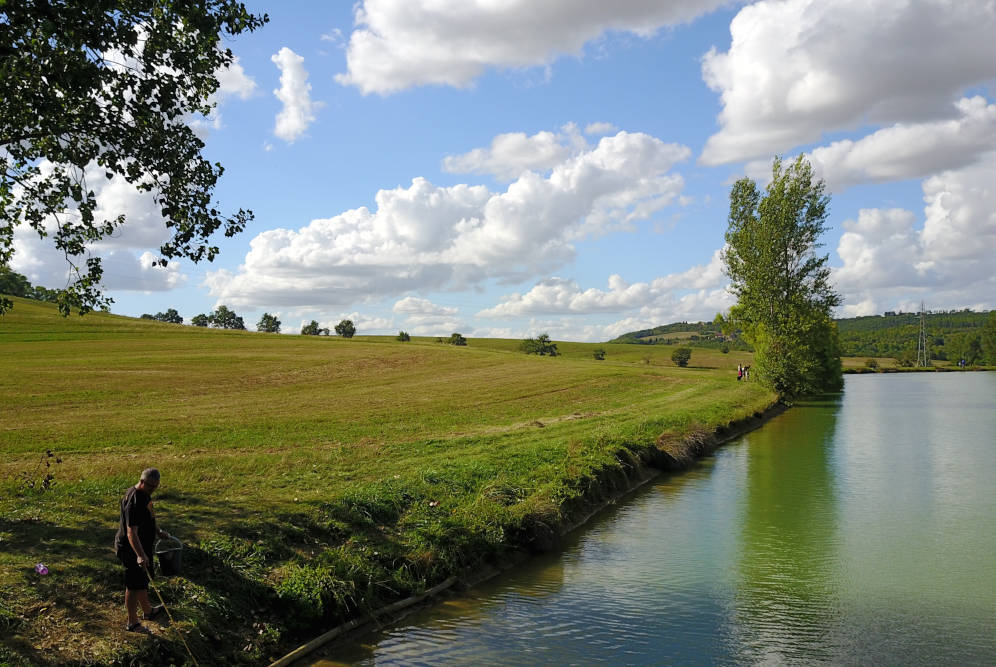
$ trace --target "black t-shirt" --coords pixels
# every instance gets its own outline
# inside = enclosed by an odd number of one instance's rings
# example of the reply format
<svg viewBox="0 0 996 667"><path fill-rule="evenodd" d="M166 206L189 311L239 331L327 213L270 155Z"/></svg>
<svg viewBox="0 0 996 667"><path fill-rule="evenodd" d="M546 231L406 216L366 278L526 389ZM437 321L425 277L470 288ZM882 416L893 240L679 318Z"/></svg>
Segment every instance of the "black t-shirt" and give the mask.
<svg viewBox="0 0 996 667"><path fill-rule="evenodd" d="M125 549L133 550L128 540L127 533L128 527L133 526L138 528L138 537L147 555L151 557L156 533L156 525L154 516L149 505L151 499L149 494L133 486L126 493L121 502L120 524L115 537L115 550Z"/></svg>

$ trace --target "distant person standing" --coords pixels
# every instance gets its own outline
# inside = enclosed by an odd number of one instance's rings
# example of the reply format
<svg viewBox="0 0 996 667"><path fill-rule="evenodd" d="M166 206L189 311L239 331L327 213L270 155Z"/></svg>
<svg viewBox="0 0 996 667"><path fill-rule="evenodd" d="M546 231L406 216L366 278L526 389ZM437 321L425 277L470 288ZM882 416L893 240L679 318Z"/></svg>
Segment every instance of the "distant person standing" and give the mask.
<svg viewBox="0 0 996 667"><path fill-rule="evenodd" d="M125 602L128 618L126 629L132 632L148 633L137 614L140 605L145 620L155 619L164 611L161 605L152 606L148 598L149 570L152 566L151 556L156 536L168 538L168 533L157 528L153 509L151 505L151 495L160 485L160 472L154 468L148 468L141 473L140 481L126 492L120 504L120 522L114 544L116 553L125 568Z"/></svg>
<svg viewBox="0 0 996 667"><path fill-rule="evenodd" d="M742 364L738 364L738 373L737 378L739 382L743 379L744 371L743 366Z"/></svg>

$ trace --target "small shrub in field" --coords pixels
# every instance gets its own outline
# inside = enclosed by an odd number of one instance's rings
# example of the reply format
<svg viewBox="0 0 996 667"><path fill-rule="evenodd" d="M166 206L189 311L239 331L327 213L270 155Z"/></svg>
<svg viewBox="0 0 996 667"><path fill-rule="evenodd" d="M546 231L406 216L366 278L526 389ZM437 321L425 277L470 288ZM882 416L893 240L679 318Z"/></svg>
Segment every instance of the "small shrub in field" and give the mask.
<svg viewBox="0 0 996 667"><path fill-rule="evenodd" d="M329 335L329 329L320 327L317 320L313 320L308 324L303 326L301 330L301 335L312 335L316 336L321 335Z"/></svg>
<svg viewBox="0 0 996 667"><path fill-rule="evenodd" d="M730 349L729 345L724 343L721 347L720 349L721 353L725 354L729 354Z"/></svg>
<svg viewBox="0 0 996 667"><path fill-rule="evenodd" d="M228 308L224 305L219 305L208 317L210 322L214 327L224 329L245 330L244 319Z"/></svg>
<svg viewBox="0 0 996 667"><path fill-rule="evenodd" d="M874 370L878 369L879 365L876 359L870 358L872 359L867 359L865 363L865 367L869 369Z"/></svg>
<svg viewBox="0 0 996 667"><path fill-rule="evenodd" d="M678 367L686 367L691 357L692 352L690 348L686 347L679 347L674 350L671 355L671 359Z"/></svg>
<svg viewBox="0 0 996 667"><path fill-rule="evenodd" d="M274 333L280 333L281 322L273 315L269 313L264 313L257 324L257 332Z"/></svg>
<svg viewBox="0 0 996 667"><path fill-rule="evenodd" d="M407 332L402 330L398 333L397 340L401 342L410 342L410 336Z"/></svg>
<svg viewBox="0 0 996 667"><path fill-rule="evenodd" d="M183 323L183 319L173 307L164 312L160 312L155 315L146 313L141 315L140 319L146 319L168 323L181 324Z"/></svg>
<svg viewBox="0 0 996 667"><path fill-rule="evenodd" d="M459 333L453 333L447 342L452 345L461 346L467 346L467 339Z"/></svg>
<svg viewBox="0 0 996 667"><path fill-rule="evenodd" d="M353 322L349 319L344 319L334 326L335 333L345 338L351 338L356 332L356 328Z"/></svg>
<svg viewBox="0 0 996 667"><path fill-rule="evenodd" d="M606 355L605 349L600 347L593 350L593 358L596 360L604 360Z"/></svg>
<svg viewBox="0 0 996 667"><path fill-rule="evenodd" d="M558 356L557 344L551 341L548 334L544 333L534 339L531 338L523 340L519 348L527 354L537 354L541 356Z"/></svg>

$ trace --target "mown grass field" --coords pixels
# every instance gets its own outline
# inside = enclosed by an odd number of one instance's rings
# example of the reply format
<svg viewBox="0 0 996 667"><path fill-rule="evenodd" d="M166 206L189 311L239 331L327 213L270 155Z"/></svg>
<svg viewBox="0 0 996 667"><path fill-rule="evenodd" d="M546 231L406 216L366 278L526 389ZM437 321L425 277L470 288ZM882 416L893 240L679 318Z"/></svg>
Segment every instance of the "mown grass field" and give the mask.
<svg viewBox="0 0 996 667"><path fill-rule="evenodd" d="M688 368L674 367L669 346L559 343L560 358L526 356L517 350L519 341L470 339L464 348L421 337L403 344L390 337L307 337L203 329L101 314L62 319L50 305L15 298L15 309L0 320L0 663L104 663L112 660L183 661L186 654L174 631L184 632L200 663L262 662L335 623L505 556L562 526L573 508L605 491L605 479L619 479L667 433L671 440L715 428L765 409L776 398L754 383L737 383L734 369L750 355L695 349ZM121 571L111 551L119 498L148 465L164 473L154 504L161 525L184 541L184 576L161 581L160 589L178 622L148 638L125 634ZM606 361L592 359L595 346L607 350ZM39 482L50 472L55 484L43 491ZM51 570L45 577L33 571L40 561Z"/></svg>

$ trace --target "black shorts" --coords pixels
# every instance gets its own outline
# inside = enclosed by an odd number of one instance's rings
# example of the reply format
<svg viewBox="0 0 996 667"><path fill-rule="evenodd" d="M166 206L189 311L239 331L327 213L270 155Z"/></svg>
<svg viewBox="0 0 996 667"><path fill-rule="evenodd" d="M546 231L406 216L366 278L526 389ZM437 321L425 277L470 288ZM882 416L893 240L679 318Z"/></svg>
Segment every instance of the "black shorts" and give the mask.
<svg viewBox="0 0 996 667"><path fill-rule="evenodd" d="M126 547L118 550L117 555L119 559L125 567L125 585L127 590L148 590L149 579L145 570L138 565L136 555L132 549Z"/></svg>

